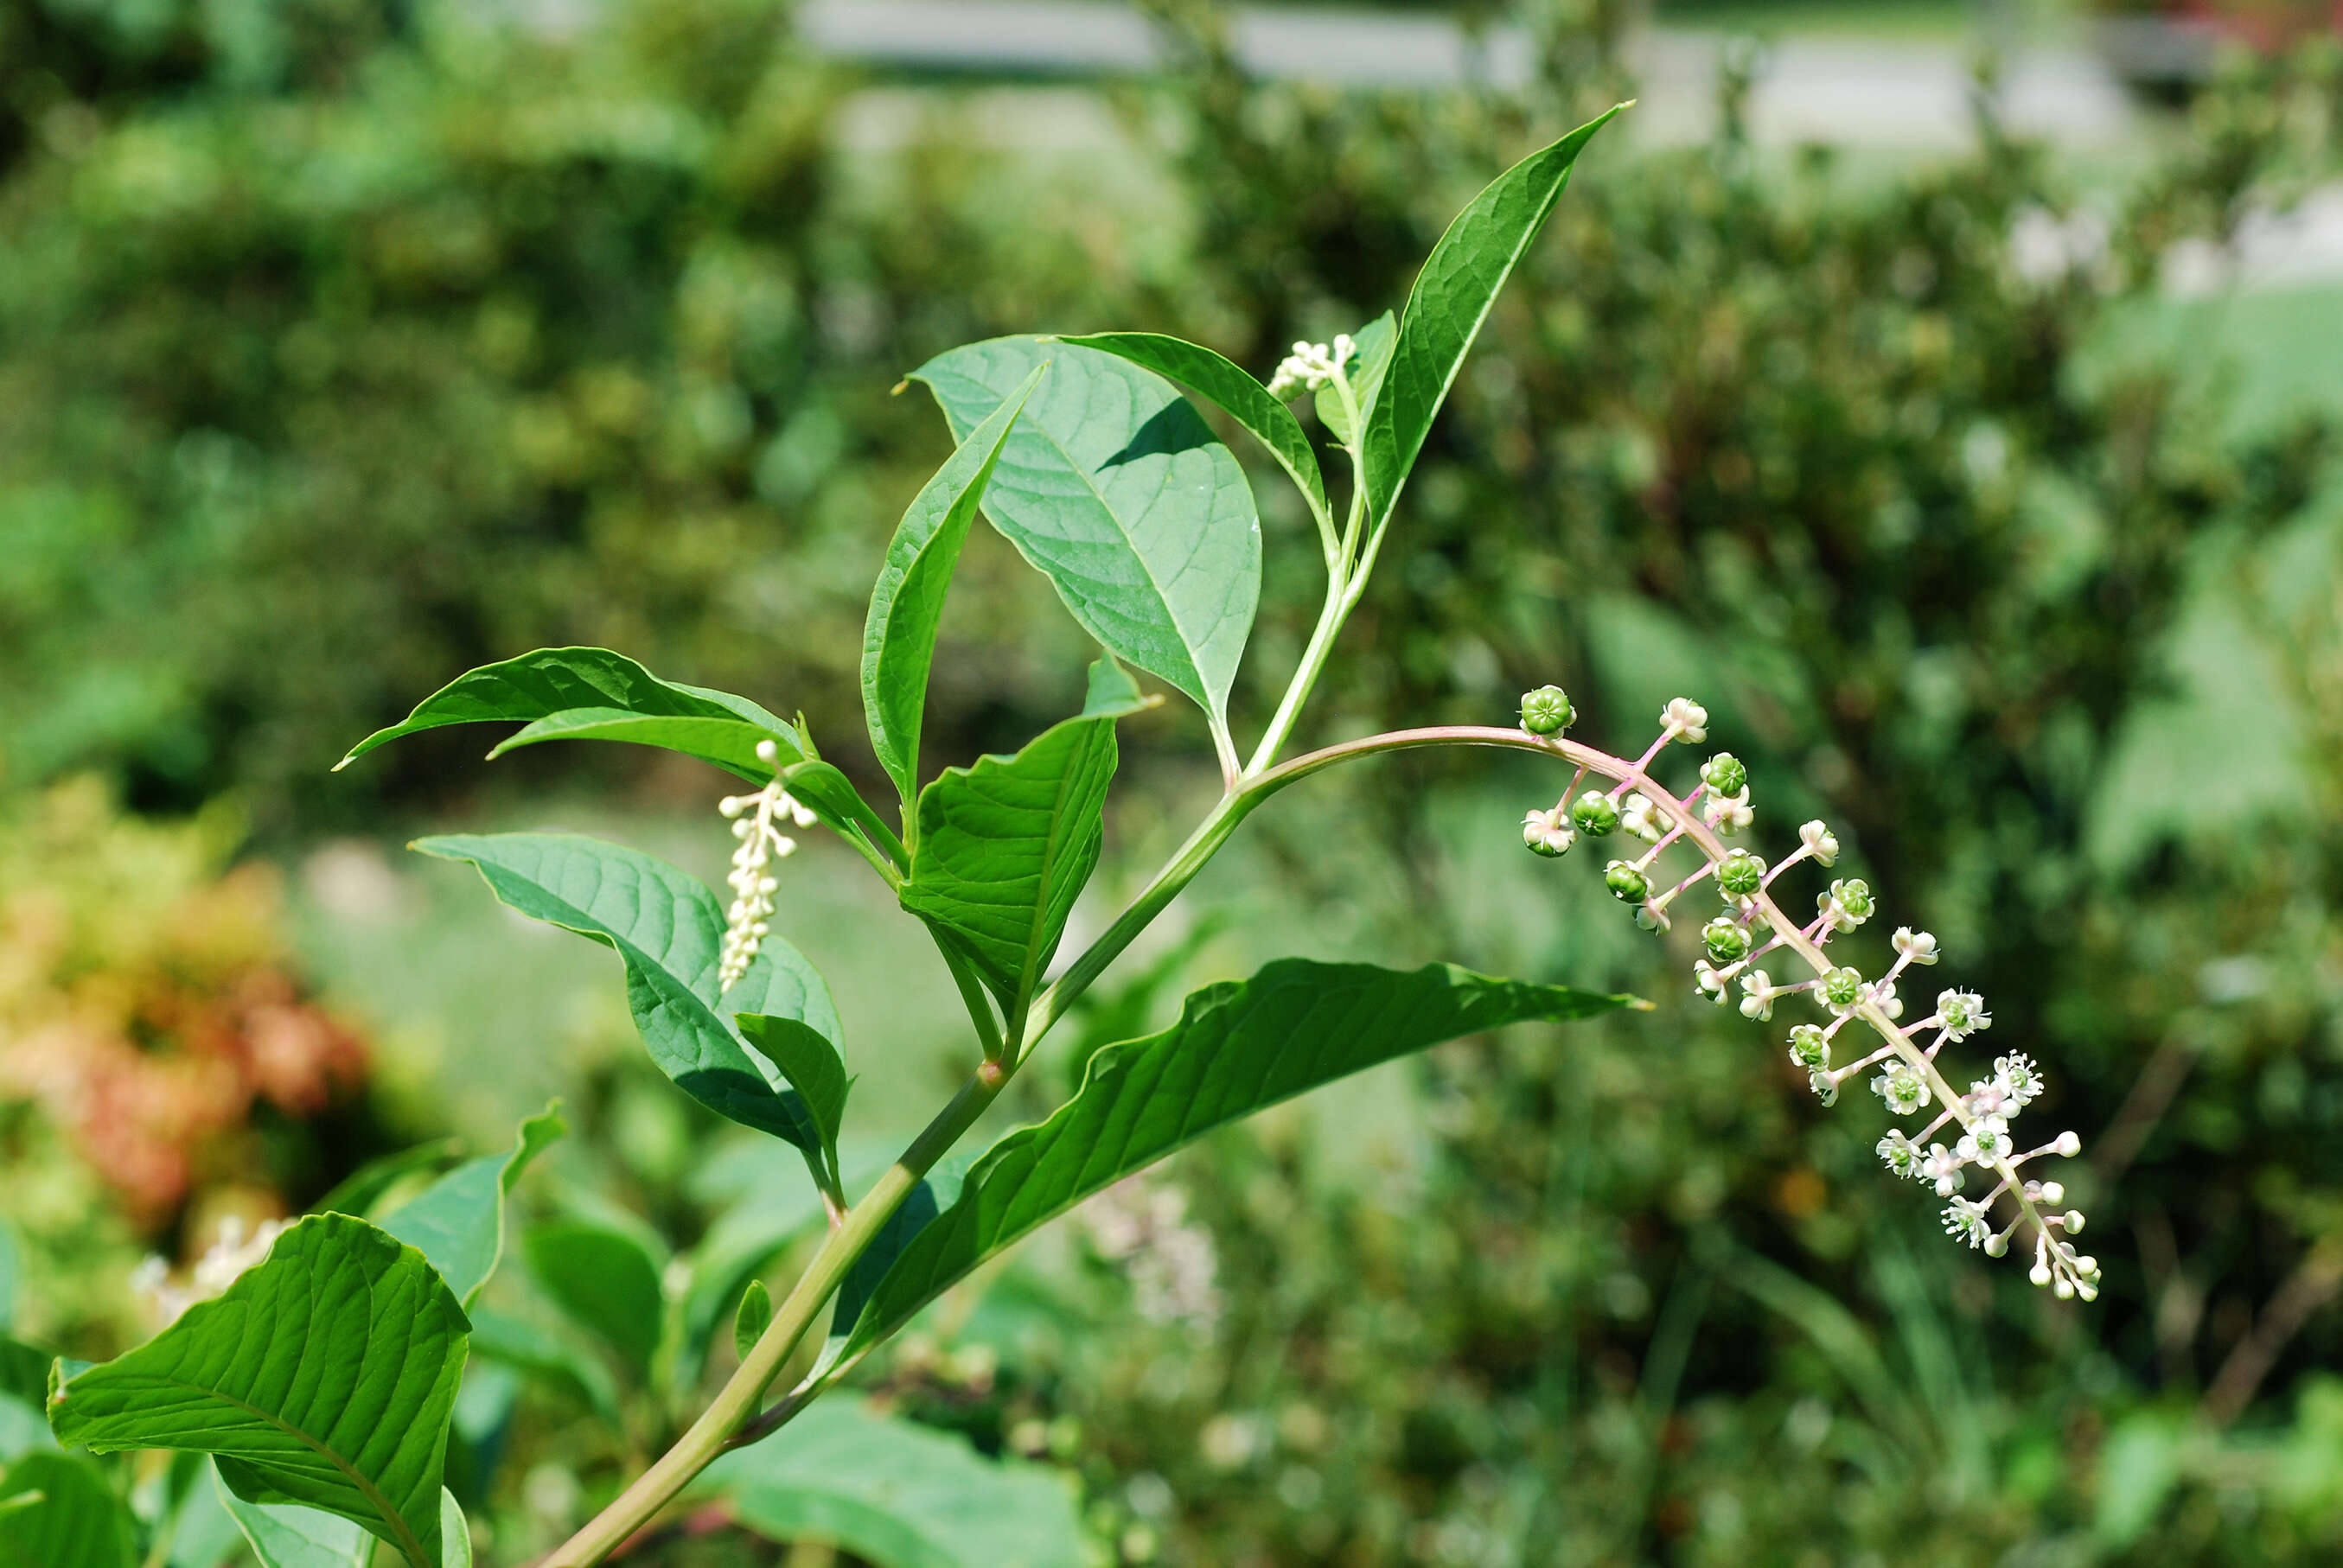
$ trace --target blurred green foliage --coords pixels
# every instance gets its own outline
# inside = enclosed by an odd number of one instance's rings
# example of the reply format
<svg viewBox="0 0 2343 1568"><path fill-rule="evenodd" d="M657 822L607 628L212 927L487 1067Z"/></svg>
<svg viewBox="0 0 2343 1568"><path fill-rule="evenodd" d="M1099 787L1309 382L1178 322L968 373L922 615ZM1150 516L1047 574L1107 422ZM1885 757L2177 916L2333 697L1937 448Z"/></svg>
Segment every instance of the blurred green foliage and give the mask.
<svg viewBox="0 0 2343 1568"><path fill-rule="evenodd" d="M1734 81L1713 143L1591 160L1493 319L1416 475L1384 571L1327 689L1325 734L1378 722L1484 721L1548 678L1571 689L1584 732L1633 745L1668 695L1698 694L1751 769L1766 842L1825 814L1899 922L1926 923L2054 1084L2044 1117L2084 1132L2103 1301L2072 1312L1942 1243L1926 1204L1876 1172L1871 1106L1817 1111L1763 1031L1690 1001L1687 949L1635 934L1573 862L1531 863L1512 823L1547 779L1411 758L1249 829L1298 902L1364 910L1338 940L1655 995L1654 1014L1561 1040L1527 1030L1432 1059L1415 1158L1361 1174L1304 1120L1219 1139L1175 1169L1184 1207L1156 1230L1210 1232L1218 1310L1154 1322L1116 1297L1141 1251L1082 1230L892 1357L880 1384L926 1419L1084 1468L1099 1527L1128 1560L1225 1563L2318 1563L2343 1551L2343 1354L2342 926L2343 614L2327 419L2231 417L2218 378L2152 352L2165 258L2334 171L2340 83L2332 51L2217 82L2168 159L2112 193L1986 124L1972 156L1885 175L1749 145ZM1121 95L1144 178L985 145L966 117L910 117L888 157L840 145L851 85L799 53L766 0L614 4L568 30L517 31L394 0L39 0L0 23L0 757L16 782L96 764L152 806L242 790L280 833L370 808L366 780L317 778L346 744L461 668L542 642L607 642L681 677L803 705L825 739L852 734L854 631L883 528L944 445L933 411L884 389L933 351L996 331L1130 327L1187 332L1255 367L1396 304L1446 213L1518 149L1624 95L1607 5L1530 5L1544 70L1524 93L1377 97L1244 81L1207 9L1159 6L1186 46L1175 78ZM1023 738L1065 706L1082 656L1044 594L980 549L956 597L936 691L942 751ZM1249 700L1280 679L1314 611L1305 521L1262 485L1272 558ZM619 1465L557 1402L524 1406L499 1494L526 1513L573 1463L601 1487ZM615 1112L598 1132L631 1200L688 1242L726 1215L674 1158L633 1159ZM1177 990L1166 970L1099 1001L1091 1044L1136 1032ZM367 776L408 802L446 792L464 737Z"/></svg>

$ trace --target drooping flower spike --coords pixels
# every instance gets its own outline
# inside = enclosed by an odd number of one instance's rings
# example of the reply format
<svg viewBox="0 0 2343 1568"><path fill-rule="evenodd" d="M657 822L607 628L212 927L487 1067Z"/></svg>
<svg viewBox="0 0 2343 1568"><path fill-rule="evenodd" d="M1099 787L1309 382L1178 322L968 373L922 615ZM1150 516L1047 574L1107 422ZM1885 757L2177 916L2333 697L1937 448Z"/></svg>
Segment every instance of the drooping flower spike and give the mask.
<svg viewBox="0 0 2343 1568"><path fill-rule="evenodd" d="M1797 850L1770 867L1753 851L1723 843L1754 822L1745 767L1729 752L1707 758L1692 789L1679 798L1654 780L1650 768L1670 743L1704 741L1710 715L1697 701L1677 697L1660 713L1661 732L1637 761L1594 752L1583 768L1612 781L1530 812L1523 823L1525 844L1542 857L1561 857L1581 838L1601 839L1621 830L1652 846L1637 859L1608 860L1604 882L1647 930L1667 930L1670 901L1711 874L1725 911L1699 927L1702 955L1693 966L1696 993L1721 1006L1736 1000L1744 1016L1763 1023L1784 1000L1804 991L1829 1021L1795 1023L1789 1031L1789 1055L1825 1105L1835 1104L1845 1081L1864 1075L1890 1113L1903 1119L1934 1113L1916 1131L1892 1131L1875 1149L1890 1174L1930 1186L1947 1204L1940 1218L1949 1238L2000 1257L2022 1231L2032 1242L2031 1281L2064 1298L2095 1299L2101 1281L2097 1261L2073 1244L2085 1216L2062 1205L2063 1184L2026 1174L2026 1167L2045 1157L2075 1158L2080 1141L2071 1131L2027 1149L2011 1125L2043 1091L2039 1070L2026 1054L1996 1056L1992 1074L1958 1093L1936 1062L1941 1049L1992 1028L1993 1016L1977 992L1944 988L1926 1016L1907 1024L1896 985L1908 970L1941 961L1936 936L1907 926L1894 930L1895 964L1876 981L1825 953L1833 938L1865 926L1879 913L1874 891L1862 878L1836 878L1815 895L1815 917L1803 924L1786 914L1769 890L1800 860L1832 868L1842 846L1823 820L1804 823ZM1522 727L1532 735L1554 737L1576 716L1566 695L1552 685L1523 696ZM1835 1039L1852 1023L1882 1043L1835 1066ZM1656 870L1660 856L1680 843L1704 861L1679 880ZM1783 983L1773 977L1787 963L1803 964L1809 978ZM1973 1177L1984 1185L1975 1196L1963 1195Z"/></svg>
<svg viewBox="0 0 2343 1568"><path fill-rule="evenodd" d="M770 874L770 862L793 854L798 844L779 830L778 820L786 815L799 829L811 826L817 819L775 781L751 795L724 798L719 804L719 812L732 822L732 831L739 841L727 881L733 892L719 958L719 990L728 990L746 974L769 930L779 881ZM759 759L770 765L778 760L776 743L766 739L756 748Z"/></svg>

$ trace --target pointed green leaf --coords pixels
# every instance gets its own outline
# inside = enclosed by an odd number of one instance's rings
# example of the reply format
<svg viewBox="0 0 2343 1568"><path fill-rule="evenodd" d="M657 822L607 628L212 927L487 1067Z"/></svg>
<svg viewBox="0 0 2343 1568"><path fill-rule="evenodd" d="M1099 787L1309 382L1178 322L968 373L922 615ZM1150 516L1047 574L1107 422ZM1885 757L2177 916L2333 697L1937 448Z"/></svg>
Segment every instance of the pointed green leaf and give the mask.
<svg viewBox="0 0 2343 1568"><path fill-rule="evenodd" d="M404 721L371 734L354 747L337 769L392 739L427 729L460 723L503 721L531 725L573 710L590 710L608 722L619 718L714 720L716 728L699 730L679 729L657 739L647 730L600 737L669 746L735 770L738 736L733 727L745 723L760 738L774 740L784 766L813 754L799 730L744 697L659 679L633 659L593 647L540 649L467 673L420 703ZM764 768L746 776L761 784L772 769ZM754 740L747 748L747 761L754 762Z"/></svg>
<svg viewBox="0 0 2343 1568"><path fill-rule="evenodd" d="M359 1218L370 1218L373 1207L409 1178L428 1171L442 1170L461 1156L461 1141L450 1137L417 1145L369 1161L310 1205L307 1212L341 1212Z"/></svg>
<svg viewBox="0 0 2343 1568"><path fill-rule="evenodd" d="M187 1485L170 1518L169 1568L221 1568L232 1559L239 1565L245 1562L243 1532L223 1500L225 1491L209 1455L183 1452L174 1457L173 1474L177 1477L183 1465L188 1466ZM360 1539L372 1540L358 1530Z"/></svg>
<svg viewBox="0 0 2343 1568"><path fill-rule="evenodd" d="M920 736L938 625L957 559L1011 427L1047 367L1041 364L973 429L909 507L891 539L870 601L861 668L862 695L874 751L907 804L917 795Z"/></svg>
<svg viewBox="0 0 2343 1568"><path fill-rule="evenodd" d="M462 1369L469 1324L459 1303L420 1253L362 1221L330 1213L306 1218L280 1235L266 1261L240 1276L219 1299L196 1304L148 1344L70 1377L55 1372L48 1409L59 1441L103 1452L166 1447L215 1453L230 1487L250 1501L297 1503L348 1517L399 1549L417 1568L438 1563L440 1493L448 1419Z"/></svg>
<svg viewBox="0 0 2343 1568"><path fill-rule="evenodd" d="M478 1158L463 1164L377 1221L387 1233L420 1250L468 1311L492 1273L502 1252L506 1231L503 1201L529 1163L568 1131L557 1100L543 1113L522 1121L514 1148L507 1153Z"/></svg>
<svg viewBox="0 0 2343 1568"><path fill-rule="evenodd" d="M608 1424L616 1426L621 1419L618 1387L607 1366L590 1350L526 1319L484 1308L473 1312L472 1354L522 1372L586 1406Z"/></svg>
<svg viewBox="0 0 2343 1568"><path fill-rule="evenodd" d="M750 1049L775 1067L783 1081L801 1097L819 1136L820 1147L833 1179L837 1176L837 1147L850 1082L837 1045L830 1039L798 1020L745 1013L735 1016L735 1021Z"/></svg>
<svg viewBox="0 0 2343 1568"><path fill-rule="evenodd" d="M785 741L765 724L738 718L644 716L608 708L568 709L533 721L490 749L488 759L496 759L515 749L552 740L589 739L650 745L704 760L744 780L761 786L772 778L777 767L759 759L758 746L769 740L775 744L780 767L799 759L791 754L794 741Z"/></svg>
<svg viewBox="0 0 2343 1568"><path fill-rule="evenodd" d="M441 1510L442 1568L474 1568L474 1557L469 1530L459 1504L452 1493L443 1487L441 1494Z"/></svg>
<svg viewBox="0 0 2343 1568"><path fill-rule="evenodd" d="M910 859L900 839L866 802L850 780L836 766L814 759L785 767L778 776L786 791L829 826L844 836L851 828L899 870L907 867Z"/></svg>
<svg viewBox="0 0 2343 1568"><path fill-rule="evenodd" d="M1092 699L1082 715L1053 727L1012 757L984 756L972 768L946 769L919 798L919 829L910 874L900 890L900 903L969 958L1013 1024L1056 949L1075 899L1096 865L1102 843L1102 808L1117 761L1115 719L1143 706L1143 698L1110 659L1093 672Z"/></svg>
<svg viewBox="0 0 2343 1568"><path fill-rule="evenodd" d="M1094 1560L1085 1540L1071 1481L1037 1466L982 1459L960 1438L877 1412L858 1396L832 1396L809 1408L775 1438L725 1456L705 1473L699 1490L725 1496L740 1523L775 1541L824 1539L881 1568L1081 1568Z"/></svg>
<svg viewBox="0 0 2343 1568"><path fill-rule="evenodd" d="M967 346L940 356L911 374L933 391L956 438L963 438L1045 361L1051 368L1009 436L983 503L984 514L1054 586L1079 622L1112 653L1171 683L1201 705L1224 737L1226 699L1257 608L1261 566L1260 528L1252 498L1236 460L1175 387L1148 370L1098 350L1030 337L1004 337Z"/></svg>
<svg viewBox="0 0 2343 1568"><path fill-rule="evenodd" d="M1248 372L1212 349L1165 335L1136 332L1113 332L1062 337L1057 340L1111 353L1190 387L1231 416L1259 440L1299 487L1316 516L1331 522L1331 509L1320 465L1301 424L1289 408Z"/></svg>
<svg viewBox="0 0 2343 1568"><path fill-rule="evenodd" d="M582 1218L551 1221L529 1229L523 1242L532 1276L571 1320L608 1342L639 1373L647 1372L659 1346L664 1314L660 1259L654 1257L640 1237L621 1227Z"/></svg>
<svg viewBox="0 0 2343 1568"><path fill-rule="evenodd" d="M1080 1092L1044 1122L1010 1134L976 1161L951 1203L904 1247L853 1325L849 1354L877 1342L977 1264L1075 1203L1212 1130L1343 1076L1451 1039L1518 1021L1579 1020L1633 1004L1630 999L1494 979L1443 964L1407 971L1293 959L1271 963L1247 982L1221 982L1189 996L1177 1022L1157 1034L1101 1050L1091 1060Z"/></svg>
<svg viewBox="0 0 2343 1568"><path fill-rule="evenodd" d="M85 1457L56 1452L35 1452L15 1462L0 1479L0 1568L132 1568L136 1562L131 1517L97 1466Z"/></svg>
<svg viewBox="0 0 2343 1568"><path fill-rule="evenodd" d="M1503 286L1546 221L1583 146L1620 109L1615 107L1506 171L1479 194L1449 227L1427 260L1410 293L1388 371L1367 420L1364 450L1371 530L1387 520L1447 392Z"/></svg>
<svg viewBox="0 0 2343 1568"><path fill-rule="evenodd" d="M1396 321L1388 310L1362 327L1353 338L1353 352L1345 367L1356 404L1363 415L1372 416L1376 397L1390 364L1397 336ZM1352 437L1349 416L1331 384L1317 390L1313 399L1318 415L1337 439L1347 444Z"/></svg>
<svg viewBox="0 0 2343 1568"><path fill-rule="evenodd" d="M292 1505L266 1505L249 1502L235 1494L215 1473L213 1483L221 1502L264 1568L367 1568L373 1553L374 1538L352 1522L321 1511Z"/></svg>
<svg viewBox="0 0 2343 1568"><path fill-rule="evenodd" d="M734 1333L736 1354L744 1362L772 1321L773 1306L769 1292L761 1279L751 1279L743 1294L735 1318Z"/></svg>
<svg viewBox="0 0 2343 1568"><path fill-rule="evenodd" d="M747 975L720 998L716 988L724 917L714 892L695 878L651 857L612 844L573 835L511 834L428 838L412 846L422 853L473 863L502 902L525 914L610 945L623 959L632 1016L653 1060L686 1092L730 1120L782 1138L816 1161L822 1151L819 1131L803 1101L748 1050L727 1016L735 1010L799 1020L834 1042L840 1029L825 983L800 953L777 935L768 935Z"/></svg>

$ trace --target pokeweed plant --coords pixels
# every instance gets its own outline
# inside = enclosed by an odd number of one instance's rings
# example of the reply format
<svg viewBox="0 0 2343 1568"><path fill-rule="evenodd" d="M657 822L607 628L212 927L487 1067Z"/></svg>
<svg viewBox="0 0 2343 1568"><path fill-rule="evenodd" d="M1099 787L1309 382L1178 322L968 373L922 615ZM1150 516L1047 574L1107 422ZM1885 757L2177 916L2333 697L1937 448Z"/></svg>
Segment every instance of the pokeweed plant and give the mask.
<svg viewBox="0 0 2343 1568"><path fill-rule="evenodd" d="M1528 693L1516 725L1395 730L1280 759L1386 540L1409 471L1492 304L1607 114L1506 171L1460 215L1429 256L1402 314L1292 352L1266 384L1209 349L1152 333L992 339L944 353L911 374L940 403L958 447L903 515L871 594L860 672L870 743L900 803L892 823L819 749L807 727L739 696L669 681L601 648L547 648L463 675L343 760L416 731L486 720L522 724L489 755L561 738L651 744L709 762L749 786L719 804L736 839L728 899L651 856L586 838L541 834L432 837L418 850L474 866L508 906L617 950L634 1020L655 1063L701 1104L799 1151L829 1223L811 1261L778 1302L754 1279L736 1282L738 1369L671 1446L543 1563L575 1568L602 1561L686 1491L740 1482L737 1514L829 1524L890 1505L851 1492L853 1462L934 1468L934 1441L839 1401L822 1407L823 1465L751 1476L717 1462L788 1426L948 1287L1051 1218L1210 1131L1325 1082L1444 1040L1517 1021L1584 1020L1634 1001L1434 964L1413 971L1292 959L1190 995L1170 1028L1097 1051L1068 1101L952 1173L941 1162L1072 1004L1272 795L1337 763L1443 744L1514 748L1574 767L1569 788L1523 824L1528 848L1549 857L1623 830L1650 845L1604 875L1648 929L1665 930L1675 900L1713 877L1725 909L1702 929L1701 989L1761 1020L1791 993L1808 991L1830 1020L1792 1030L1790 1050L1825 1100L1865 1070L1893 1111L1937 1117L1879 1146L1891 1171L1936 1186L1953 1233L1998 1254L2024 1227L2039 1282L2089 1298L2097 1280L2057 1185L2022 1174L2031 1160L2076 1151L2072 1133L2019 1154L2008 1126L2040 1088L2029 1060L2011 1054L1963 1095L1946 1078L1937 1052L1991 1022L1978 998L1948 990L1927 1019L1904 1026L1895 988L1909 967L1936 961L1933 938L1899 930L1894 967L1872 982L1824 950L1875 915L1869 889L1843 878L1801 928L1770 891L1802 859L1830 867L1837 845L1819 822L1775 866L1725 844L1752 822L1744 769L1720 753L1682 797L1652 776L1664 747L1704 739L1706 714L1689 699L1669 704L1657 739L1633 761L1565 739L1573 707L1558 687ZM224 1291L116 1362L48 1367L49 1422L65 1445L210 1454L223 1503L270 1568L363 1561L380 1539L417 1568L469 1562L469 1536L444 1478L458 1386L471 1342L504 1333L473 1306L503 1247L503 1196L558 1123L528 1123L512 1152L461 1165L387 1213L373 1180L226 1261ZM780 863L817 824L846 841L926 929L965 1002L978 1049L965 1082L890 1167L852 1196L837 1153L853 1081L828 988L783 933ZM1011 754L921 778L921 720L941 609L964 540L980 512L1042 573L1101 649L1081 710ZM1152 675L1202 709L1225 789L1179 849L1100 935L1050 979L1071 909L1100 858L1120 719L1153 704L1131 672ZM1242 470L1181 386L1255 437L1301 491L1328 573L1324 608L1282 699L1249 754L1239 748L1227 708L1258 598L1262 553L1256 506ZM608 1226L531 1232L538 1276L646 1375L662 1343L658 1263ZM1340 507L1290 401L1306 391L1348 470ZM881 1562L924 1534L900 1519L852 1543ZM975 1484L950 1529L966 1533L1014 1489ZM793 1387L769 1397L827 1310L829 1331ZM1885 1043L1835 1067L1837 1037L1854 1020ZM1702 863L1663 891L1659 858L1680 845ZM1778 985L1756 961L1777 950L1813 974ZM1979 1199L1955 1196L1973 1171L1993 1183Z"/></svg>

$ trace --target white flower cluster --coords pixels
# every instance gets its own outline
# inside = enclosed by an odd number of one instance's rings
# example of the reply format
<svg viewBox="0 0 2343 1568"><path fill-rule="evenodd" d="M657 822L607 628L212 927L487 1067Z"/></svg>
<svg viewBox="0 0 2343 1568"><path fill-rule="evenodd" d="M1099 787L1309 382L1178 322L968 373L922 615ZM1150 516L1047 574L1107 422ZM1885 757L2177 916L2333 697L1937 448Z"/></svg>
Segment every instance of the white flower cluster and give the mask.
<svg viewBox="0 0 2343 1568"><path fill-rule="evenodd" d="M1281 398L1289 397L1298 388L1315 392L1336 377L1356 351L1354 342L1348 335L1338 334L1331 345L1296 341L1292 353L1281 362L1267 387L1271 396Z"/></svg>
<svg viewBox="0 0 2343 1568"><path fill-rule="evenodd" d="M1217 1251L1209 1230L1186 1219L1186 1196L1178 1187L1134 1176L1111 1186L1084 1205L1081 1211L1094 1246L1102 1257L1115 1263L1131 1283L1134 1308L1143 1319L1158 1323L1181 1323L1207 1335L1217 1323L1223 1304L1217 1285Z"/></svg>
<svg viewBox="0 0 2343 1568"><path fill-rule="evenodd" d="M1652 846L1638 859L1608 861L1604 880L1647 930L1669 930L1668 906L1704 879L1714 875L1725 910L1699 930L1703 955L1693 966L1697 994L1723 1007L1739 988L1739 1010L1753 1020L1769 1020L1779 1000L1807 991L1829 1020L1790 1030L1788 1053L1825 1105L1835 1103L1845 1081L1876 1070L1870 1087L1896 1117L1936 1113L1916 1131L1892 1131L1876 1148L1890 1172L1930 1186L1948 1202L1942 1218L1947 1234L1999 1257L2021 1227L2031 1226L2035 1255L2031 1279L2063 1298L2097 1296L2099 1267L2071 1242L2085 1217L2063 1205L2064 1186L2022 1174L2024 1166L2047 1154L2072 1159L2080 1150L2074 1131L2021 1151L2010 1125L2043 1091L2038 1069L2024 1053L1996 1057L1992 1076L1956 1094L1936 1064L1942 1048L1989 1029L1994 1021L1981 995L1946 988L1929 1015L1907 1025L1896 986L1910 968L1934 966L1942 955L1932 933L1902 926L1890 939L1896 958L1877 981L1824 955L1833 938L1862 929L1878 913L1872 890L1861 878L1837 878L1816 899L1815 919L1800 927L1767 891L1783 873L1804 859L1831 868L1841 846L1824 821L1807 821L1799 831L1800 848L1770 869L1747 849L1726 849L1720 840L1745 830L1753 817L1745 767L1727 752L1709 758L1694 788L1681 799L1653 780L1649 767L1670 742L1704 740L1709 715L1698 703L1678 697L1661 712L1661 734L1634 763L1594 753L1554 807L1532 811L1523 822L1524 840L1540 854L1559 856L1581 837L1603 838L1620 829ZM1702 853L1703 864L1663 891L1653 869L1661 854L1681 838ZM1855 1022L1884 1043L1844 1065L1833 1065L1837 1036ZM1775 952L1813 970L1809 979L1781 984L1757 960ZM1610 790L1571 795L1590 769L1614 780ZM1960 1195L1973 1174L1988 1185L1976 1199ZM1994 1211L2006 1197L2016 1212L1997 1225Z"/></svg>
<svg viewBox="0 0 2343 1568"><path fill-rule="evenodd" d="M277 1239L289 1228L289 1221L266 1220L248 1233L243 1218L230 1215L218 1221L214 1242L193 1266L184 1285L173 1282L168 1261L157 1255L149 1255L133 1271L128 1282L133 1292L149 1298L163 1326L175 1322L190 1306L222 1294L244 1272L264 1261Z"/></svg>
<svg viewBox="0 0 2343 1568"><path fill-rule="evenodd" d="M718 805L722 815L732 822L732 833L739 840L727 880L733 892L719 960L719 990L728 990L746 973L769 932L778 882L769 871L770 862L794 853L797 842L779 831L778 819L787 815L799 829L812 825L816 817L775 782L752 795L726 797ZM768 765L778 761L778 747L769 739L759 744L756 755Z"/></svg>

